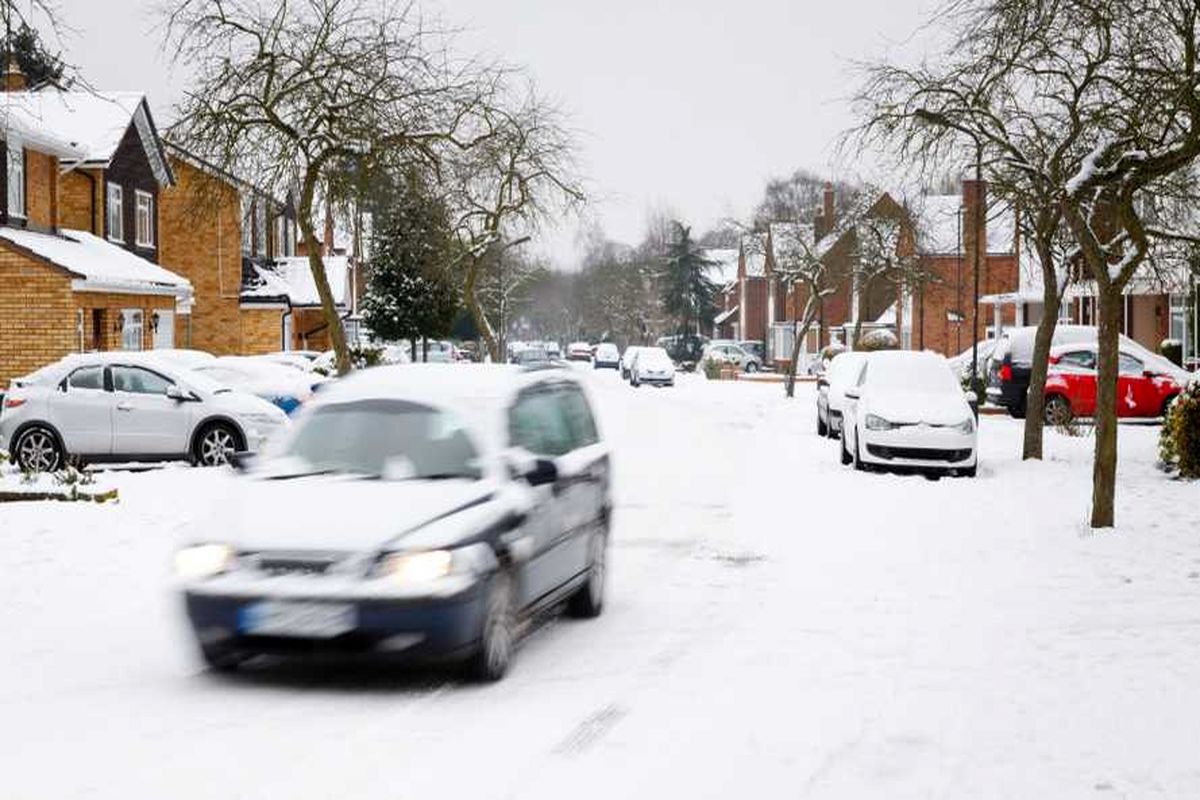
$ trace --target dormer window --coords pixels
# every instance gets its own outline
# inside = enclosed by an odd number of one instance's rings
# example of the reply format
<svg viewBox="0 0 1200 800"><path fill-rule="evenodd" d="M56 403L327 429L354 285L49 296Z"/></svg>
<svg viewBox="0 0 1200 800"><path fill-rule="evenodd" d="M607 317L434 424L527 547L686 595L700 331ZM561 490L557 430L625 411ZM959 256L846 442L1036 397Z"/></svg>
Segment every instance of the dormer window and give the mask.
<svg viewBox="0 0 1200 800"><path fill-rule="evenodd" d="M23 144L19 139L9 138L7 142L7 210L10 217L26 218L25 190L25 157Z"/></svg>
<svg viewBox="0 0 1200 800"><path fill-rule="evenodd" d="M109 182L106 186L106 211L107 237L113 242L124 243L123 218L123 189L121 185Z"/></svg>

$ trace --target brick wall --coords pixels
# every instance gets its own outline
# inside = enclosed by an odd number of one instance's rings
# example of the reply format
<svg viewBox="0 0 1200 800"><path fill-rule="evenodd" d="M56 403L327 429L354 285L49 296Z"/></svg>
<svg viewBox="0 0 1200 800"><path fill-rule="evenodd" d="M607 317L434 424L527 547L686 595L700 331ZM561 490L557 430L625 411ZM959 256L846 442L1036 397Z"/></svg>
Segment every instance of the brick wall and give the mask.
<svg viewBox="0 0 1200 800"><path fill-rule="evenodd" d="M240 326L241 353L247 355L272 353L283 349L282 338L282 318L285 310L278 308L242 308L239 316Z"/></svg>
<svg viewBox="0 0 1200 800"><path fill-rule="evenodd" d="M293 309L293 334L292 349L327 350L331 348L328 330L321 309L306 309Z"/></svg>
<svg viewBox="0 0 1200 800"><path fill-rule="evenodd" d="M25 153L27 218L32 228L51 229L56 223L56 209L58 178L58 162L56 157L26 149Z"/></svg>
<svg viewBox="0 0 1200 800"><path fill-rule="evenodd" d="M765 342L767 335L767 283L764 278L749 278L745 279L744 293L746 307L744 314L745 326L741 333L741 337L746 340L759 340Z"/></svg>
<svg viewBox="0 0 1200 800"><path fill-rule="evenodd" d="M27 374L75 350L77 346L76 318L69 278L64 274L16 251L0 246L0 387L6 388L10 379Z"/></svg>
<svg viewBox="0 0 1200 800"><path fill-rule="evenodd" d="M103 229L103 180L101 171L77 169L61 175L59 179L58 223L60 227L88 231L100 236ZM94 183L88 179L88 175L94 179Z"/></svg>
<svg viewBox="0 0 1200 800"><path fill-rule="evenodd" d="M176 342L178 346L203 350L219 355L243 354L239 296L241 281L241 225L239 192L231 184L213 178L182 159L171 157L171 165L177 180L176 186L159 193L159 264L191 281L194 292L194 303L190 321L180 317L177 321Z"/></svg>

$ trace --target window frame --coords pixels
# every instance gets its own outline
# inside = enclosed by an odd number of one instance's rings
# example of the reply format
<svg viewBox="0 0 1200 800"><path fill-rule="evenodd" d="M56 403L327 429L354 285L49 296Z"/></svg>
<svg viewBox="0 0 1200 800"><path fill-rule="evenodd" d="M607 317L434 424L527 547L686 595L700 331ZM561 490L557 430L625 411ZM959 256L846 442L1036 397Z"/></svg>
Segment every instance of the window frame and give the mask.
<svg viewBox="0 0 1200 800"><path fill-rule="evenodd" d="M74 369L64 378L63 383L65 390L69 393L73 391L108 391L107 386L108 386L106 369L106 365L100 364L87 365L81 366ZM99 388L84 386L78 386L72 383L72 379L79 373L93 370L98 371L100 375L100 384Z"/></svg>
<svg viewBox="0 0 1200 800"><path fill-rule="evenodd" d="M110 366L111 374L111 384L113 393L119 392L143 396L158 397L165 397L167 389L176 382L166 376L154 370L144 366L132 364L114 364ZM117 388L117 374L119 370L141 371L150 374L163 381L165 385L162 392L140 392Z"/></svg>
<svg viewBox="0 0 1200 800"><path fill-rule="evenodd" d="M154 195L141 189L135 189L135 242L137 246L151 249L155 249L155 228L154 205ZM143 200L145 203L147 238L143 240L141 226L143 207Z"/></svg>
<svg viewBox="0 0 1200 800"><path fill-rule="evenodd" d="M110 241L121 244L125 243L123 222L124 218L124 190L121 184L106 180L105 211L106 238ZM116 225L114 227L114 212Z"/></svg>
<svg viewBox="0 0 1200 800"><path fill-rule="evenodd" d="M510 446L521 448L538 458L556 459L573 451L573 434L562 404L557 395L556 387L547 383L538 383L521 390L513 400L507 412L507 438ZM565 438L560 444L564 444L568 447L560 452L551 452L557 447L530 447L530 443L519 441L516 435L516 419L517 409L523 404L534 400L545 402L558 416ZM539 434L547 441L546 426L542 425Z"/></svg>
<svg viewBox="0 0 1200 800"><path fill-rule="evenodd" d="M7 210L7 216L27 221L27 177L26 170L27 166L23 142L19 137L10 135L6 141L7 150L6 155L6 178L7 194L6 198ZM20 208L15 211L12 202L14 198L13 187L16 182L13 177L14 165L19 172L19 190L16 195Z"/></svg>

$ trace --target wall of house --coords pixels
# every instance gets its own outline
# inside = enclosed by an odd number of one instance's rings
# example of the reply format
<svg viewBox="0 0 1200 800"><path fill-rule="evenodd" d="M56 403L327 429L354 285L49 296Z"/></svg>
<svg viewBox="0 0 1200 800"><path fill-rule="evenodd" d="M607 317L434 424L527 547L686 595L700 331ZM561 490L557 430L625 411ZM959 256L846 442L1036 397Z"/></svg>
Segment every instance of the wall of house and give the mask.
<svg viewBox="0 0 1200 800"><path fill-rule="evenodd" d="M1133 295L1129 297L1126 334L1153 352L1158 352L1162 341L1167 337L1169 329L1169 296L1164 293L1154 295Z"/></svg>
<svg viewBox="0 0 1200 800"><path fill-rule="evenodd" d="M57 222L58 184L58 161L56 157L25 148L26 194L26 208L29 227L51 230Z"/></svg>
<svg viewBox="0 0 1200 800"><path fill-rule="evenodd" d="M81 230L100 235L103 230L103 172L97 169L75 169L61 175L59 181L58 224L60 228Z"/></svg>
<svg viewBox="0 0 1200 800"><path fill-rule="evenodd" d="M171 296L92 292L74 292L72 300L74 309L82 311L83 327L82 351L103 350L120 350L124 344L121 323L123 310L140 309L143 313L142 350L153 349L154 341L153 314L155 310L174 310L176 300ZM102 315L98 338L94 310L100 310ZM71 352L80 350L77 336Z"/></svg>
<svg viewBox="0 0 1200 800"><path fill-rule="evenodd" d="M154 263L159 263L158 245L158 222L152 222L152 237L155 247L143 247L136 243L136 191L148 192L154 199L156 218L159 199L159 185L135 125L131 122L104 173L104 181L122 185L123 225L123 240L121 246ZM107 215L103 219L105 227L105 235L109 236L111 232L107 230ZM102 197L107 201L106 189L102 189Z"/></svg>
<svg viewBox="0 0 1200 800"><path fill-rule="evenodd" d="M251 355L272 353L283 349L282 335L284 308L254 308L246 307L241 309L239 316L240 352L246 355Z"/></svg>
<svg viewBox="0 0 1200 800"><path fill-rule="evenodd" d="M746 307L744 313L745 323L740 335L745 340L753 340L766 341L767 335L767 284L765 279L761 278L745 277L744 295Z"/></svg>
<svg viewBox="0 0 1200 800"><path fill-rule="evenodd" d="M324 317L321 309L313 308L293 309L293 326L292 349L327 350L332 347Z"/></svg>
<svg viewBox="0 0 1200 800"><path fill-rule="evenodd" d="M69 277L62 272L9 247L0 246L0 387L6 388L10 380L27 374L77 349L76 319Z"/></svg>
<svg viewBox="0 0 1200 800"><path fill-rule="evenodd" d="M159 261L165 267L191 281L195 294L190 323L182 317L177 319L176 341L178 345L222 355L243 355L240 306L241 268L241 242L240 200L237 189L228 182L214 178L185 161L172 157L171 165L176 177L176 185L163 191L159 197Z"/></svg>

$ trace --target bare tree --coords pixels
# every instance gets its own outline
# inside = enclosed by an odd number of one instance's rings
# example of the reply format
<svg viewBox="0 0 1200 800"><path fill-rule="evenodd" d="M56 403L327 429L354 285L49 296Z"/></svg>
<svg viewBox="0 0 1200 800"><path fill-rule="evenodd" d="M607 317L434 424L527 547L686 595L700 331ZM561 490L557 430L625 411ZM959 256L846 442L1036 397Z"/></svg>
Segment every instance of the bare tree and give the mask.
<svg viewBox="0 0 1200 800"><path fill-rule="evenodd" d="M793 295L797 303L803 302L803 309L798 313L789 369L785 377L785 393L788 398L794 397L795 382L804 342L813 324L817 321L823 299L837 291L840 285L839 273L830 267L817 251L810 226L792 223L772 227L775 267L783 283Z"/></svg>
<svg viewBox="0 0 1200 800"><path fill-rule="evenodd" d="M575 164L575 144L559 113L529 87L516 103L494 102L480 115L486 128L471 148L463 148L452 155L444 172L447 196L458 217L454 228L461 247L464 266L463 298L494 360L501 359L498 334L478 298L477 289L484 260L488 253L526 241L547 218L579 209L586 197Z"/></svg>
<svg viewBox="0 0 1200 800"><path fill-rule="evenodd" d="M344 177L368 172L379 162L437 164L440 149L475 144L461 133L489 96L495 76L473 64L456 61L449 52L450 36L427 28L411 7L370 0L176 0L165 9L165 47L196 76L178 109L178 120L169 134L198 155L254 185L278 194L298 184L298 219L340 372L351 368L344 331L333 300L316 237L315 213L322 195L335 204L362 182Z"/></svg>

